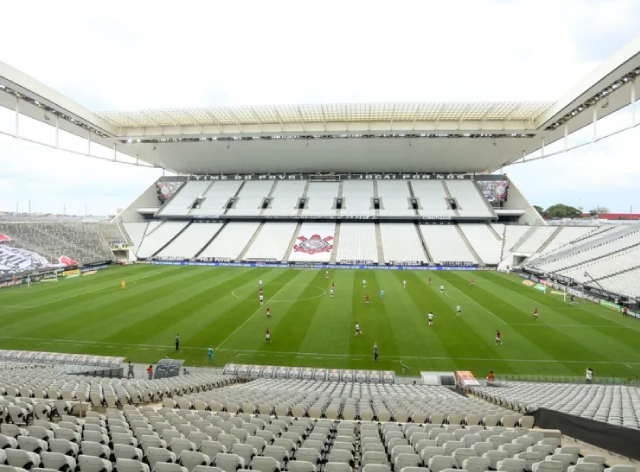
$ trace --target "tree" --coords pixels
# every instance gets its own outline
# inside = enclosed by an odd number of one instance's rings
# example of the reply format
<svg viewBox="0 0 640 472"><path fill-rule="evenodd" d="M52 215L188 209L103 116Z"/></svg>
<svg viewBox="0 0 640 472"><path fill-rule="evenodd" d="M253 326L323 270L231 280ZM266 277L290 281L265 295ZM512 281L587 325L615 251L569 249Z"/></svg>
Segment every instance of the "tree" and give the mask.
<svg viewBox="0 0 640 472"><path fill-rule="evenodd" d="M538 212L540 216L545 217L545 213L543 208L541 206L535 205L532 207Z"/></svg>
<svg viewBox="0 0 640 472"><path fill-rule="evenodd" d="M605 207L599 206L598 206L588 212L590 213L589 214L594 217L599 216L603 214L607 214L609 213L609 209Z"/></svg>
<svg viewBox="0 0 640 472"><path fill-rule="evenodd" d="M551 206L544 212L546 217L553 219L566 218L578 218L582 216L582 212L578 209L574 207L562 204L556 204Z"/></svg>

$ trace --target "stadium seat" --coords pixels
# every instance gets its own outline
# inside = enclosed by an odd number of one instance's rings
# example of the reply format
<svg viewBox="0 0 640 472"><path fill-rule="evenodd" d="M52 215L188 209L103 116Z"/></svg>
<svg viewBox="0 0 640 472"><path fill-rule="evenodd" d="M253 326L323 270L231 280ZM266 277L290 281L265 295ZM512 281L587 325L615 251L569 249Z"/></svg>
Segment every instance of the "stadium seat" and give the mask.
<svg viewBox="0 0 640 472"><path fill-rule="evenodd" d="M40 455L43 467L46 468L64 472L73 472L76 467L76 460L72 457L61 453L53 452L41 452Z"/></svg>

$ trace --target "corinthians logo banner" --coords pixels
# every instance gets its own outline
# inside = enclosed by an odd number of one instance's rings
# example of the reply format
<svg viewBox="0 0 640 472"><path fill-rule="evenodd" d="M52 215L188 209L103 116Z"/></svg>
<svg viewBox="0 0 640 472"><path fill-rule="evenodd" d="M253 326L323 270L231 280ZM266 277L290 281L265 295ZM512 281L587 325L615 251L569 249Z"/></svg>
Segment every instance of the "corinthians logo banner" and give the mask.
<svg viewBox="0 0 640 472"><path fill-rule="evenodd" d="M322 239L319 234L314 234L308 239L304 236L300 236L297 238L298 242L294 247L294 251L313 255L318 253L329 252L332 250L333 246L332 242L334 238L330 235Z"/></svg>

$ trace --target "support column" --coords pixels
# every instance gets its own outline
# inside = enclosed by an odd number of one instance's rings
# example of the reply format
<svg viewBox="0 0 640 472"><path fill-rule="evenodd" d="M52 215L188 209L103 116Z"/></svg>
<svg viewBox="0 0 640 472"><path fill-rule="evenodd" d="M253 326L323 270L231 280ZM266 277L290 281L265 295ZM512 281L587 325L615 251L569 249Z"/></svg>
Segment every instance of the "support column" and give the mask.
<svg viewBox="0 0 640 472"><path fill-rule="evenodd" d="M568 125L566 122L564 125L564 152L567 152L568 148Z"/></svg>
<svg viewBox="0 0 640 472"><path fill-rule="evenodd" d="M59 149L59 118L57 114L53 116L55 116L55 148L58 149Z"/></svg>
<svg viewBox="0 0 640 472"><path fill-rule="evenodd" d="M541 157L544 158L545 156L545 142L544 137L541 137Z"/></svg>
<svg viewBox="0 0 640 472"><path fill-rule="evenodd" d="M19 113L20 107L19 105L20 103L19 99L16 95L15 100L15 136L18 137L20 136L19 131L19 121L20 111Z"/></svg>
<svg viewBox="0 0 640 472"><path fill-rule="evenodd" d="M597 105L594 105L592 111L593 131L593 142L596 142L598 138L597 129L597 122L598 118L597 111Z"/></svg>
<svg viewBox="0 0 640 472"><path fill-rule="evenodd" d="M631 85L630 102L632 107L631 110L631 125L633 128L636 124L636 79L634 78L631 83Z"/></svg>

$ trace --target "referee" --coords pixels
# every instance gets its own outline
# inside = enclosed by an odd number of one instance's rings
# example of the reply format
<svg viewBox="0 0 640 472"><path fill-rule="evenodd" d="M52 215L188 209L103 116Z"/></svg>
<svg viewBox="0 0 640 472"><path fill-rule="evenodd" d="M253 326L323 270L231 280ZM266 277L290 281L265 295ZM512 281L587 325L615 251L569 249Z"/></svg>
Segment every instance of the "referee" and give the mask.
<svg viewBox="0 0 640 472"><path fill-rule="evenodd" d="M377 361L379 355L377 342L375 342L373 348L374 357L374 361Z"/></svg>

